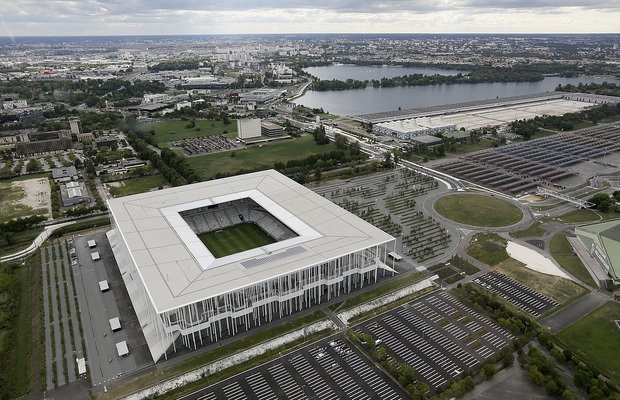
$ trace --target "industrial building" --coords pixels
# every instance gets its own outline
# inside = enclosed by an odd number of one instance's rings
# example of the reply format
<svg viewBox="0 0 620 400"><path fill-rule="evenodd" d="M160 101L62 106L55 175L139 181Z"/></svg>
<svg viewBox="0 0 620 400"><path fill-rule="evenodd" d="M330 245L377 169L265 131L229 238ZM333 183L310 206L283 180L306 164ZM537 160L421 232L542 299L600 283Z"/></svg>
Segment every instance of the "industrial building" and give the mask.
<svg viewBox="0 0 620 400"><path fill-rule="evenodd" d="M383 122L377 123L373 125L373 131L380 134L394 136L402 140L408 140L418 136L424 136L433 135L442 132L450 132L456 130L456 125L451 123L445 123L441 115L436 117L424 117Z"/></svg>
<svg viewBox="0 0 620 400"><path fill-rule="evenodd" d="M395 239L391 236L296 182L273 170L249 174L108 200L112 228L107 235L152 357L156 361L183 347L194 348L272 321L289 314L329 300L376 281L381 275L394 272L385 262L389 253L395 250ZM221 233L233 225L250 222L274 239L273 243L216 258L198 236L205 232Z"/></svg>

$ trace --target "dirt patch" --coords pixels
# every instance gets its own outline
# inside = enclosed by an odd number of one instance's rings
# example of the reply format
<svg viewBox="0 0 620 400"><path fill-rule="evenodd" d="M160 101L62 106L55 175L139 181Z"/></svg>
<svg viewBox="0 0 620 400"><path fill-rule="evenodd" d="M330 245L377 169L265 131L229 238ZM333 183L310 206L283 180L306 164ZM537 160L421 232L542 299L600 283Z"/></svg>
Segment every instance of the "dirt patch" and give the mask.
<svg viewBox="0 0 620 400"><path fill-rule="evenodd" d="M519 198L519 201L524 202L537 202L545 200L543 197L536 195L532 194L530 195L526 195Z"/></svg>
<svg viewBox="0 0 620 400"><path fill-rule="evenodd" d="M15 181L11 184L18 186L24 191L24 197L17 202L33 209L47 209L47 215L49 219L51 216L51 187L48 179L44 178L33 179L20 181Z"/></svg>

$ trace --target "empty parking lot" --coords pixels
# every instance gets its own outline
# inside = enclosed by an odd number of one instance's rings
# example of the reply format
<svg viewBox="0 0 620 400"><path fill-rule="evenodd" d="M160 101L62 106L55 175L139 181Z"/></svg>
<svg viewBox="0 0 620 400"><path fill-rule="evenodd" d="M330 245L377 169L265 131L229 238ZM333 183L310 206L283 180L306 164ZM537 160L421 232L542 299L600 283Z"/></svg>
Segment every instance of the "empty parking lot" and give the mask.
<svg viewBox="0 0 620 400"><path fill-rule="evenodd" d="M409 398L400 389L379 370L375 368L367 358L338 335L295 352L194 393L182 398L189 399L312 399L398 399Z"/></svg>
<svg viewBox="0 0 620 400"><path fill-rule="evenodd" d="M495 271L491 271L474 280L474 282L484 287L490 291L497 294L501 297L534 316L537 317L560 305L557 302L510 278L505 275Z"/></svg>
<svg viewBox="0 0 620 400"><path fill-rule="evenodd" d="M380 346L385 346L389 355L409 364L432 389L436 389L486 360L511 342L513 335L492 321L460 303L446 292L441 291L393 310L372 321L355 326L356 331L370 334L377 340L381 340Z"/></svg>

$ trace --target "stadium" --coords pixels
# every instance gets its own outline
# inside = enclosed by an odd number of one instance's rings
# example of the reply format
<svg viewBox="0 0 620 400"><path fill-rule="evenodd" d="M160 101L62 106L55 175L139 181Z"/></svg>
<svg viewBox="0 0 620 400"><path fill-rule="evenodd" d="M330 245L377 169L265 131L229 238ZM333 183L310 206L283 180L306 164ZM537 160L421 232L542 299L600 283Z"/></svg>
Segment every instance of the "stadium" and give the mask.
<svg viewBox="0 0 620 400"><path fill-rule="evenodd" d="M395 241L393 237L274 170L260 172L108 200L112 228L107 235L154 362L182 348L194 349L205 343L210 343L318 304L374 282L387 272L394 272L385 262L389 253L395 250Z"/></svg>

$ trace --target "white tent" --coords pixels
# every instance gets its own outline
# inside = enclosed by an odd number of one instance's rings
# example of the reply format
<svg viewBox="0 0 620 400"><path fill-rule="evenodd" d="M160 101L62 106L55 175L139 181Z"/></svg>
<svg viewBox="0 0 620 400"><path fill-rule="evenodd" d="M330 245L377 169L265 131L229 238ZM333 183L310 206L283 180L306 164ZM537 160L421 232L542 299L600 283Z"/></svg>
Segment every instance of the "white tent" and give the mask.
<svg viewBox="0 0 620 400"><path fill-rule="evenodd" d="M104 280L99 282L99 285L101 292L105 292L105 291L109 290L109 285L107 280Z"/></svg>
<svg viewBox="0 0 620 400"><path fill-rule="evenodd" d="M129 352L126 341L121 341L123 342L116 343L117 352L119 357L121 357L128 354Z"/></svg>
<svg viewBox="0 0 620 400"><path fill-rule="evenodd" d="M109 320L110 327L113 332L121 329L121 326L120 321L118 317L116 317Z"/></svg>

